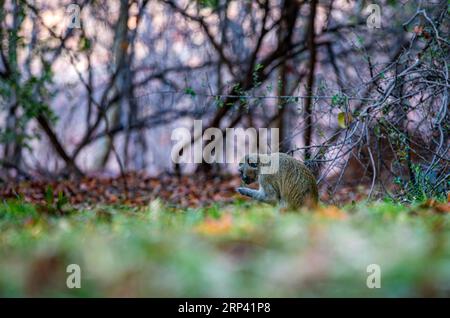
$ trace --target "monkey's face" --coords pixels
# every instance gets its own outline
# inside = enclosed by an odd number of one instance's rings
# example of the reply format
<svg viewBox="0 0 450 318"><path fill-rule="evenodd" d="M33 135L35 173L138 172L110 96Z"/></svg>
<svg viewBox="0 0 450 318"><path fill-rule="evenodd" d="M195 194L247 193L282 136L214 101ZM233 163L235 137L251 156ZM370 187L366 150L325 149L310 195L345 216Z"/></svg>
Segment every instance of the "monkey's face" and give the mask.
<svg viewBox="0 0 450 318"><path fill-rule="evenodd" d="M249 154L251 155L247 155L240 161L239 166L239 172L242 179L246 184L250 184L256 181L258 177L259 173L259 159L257 154Z"/></svg>

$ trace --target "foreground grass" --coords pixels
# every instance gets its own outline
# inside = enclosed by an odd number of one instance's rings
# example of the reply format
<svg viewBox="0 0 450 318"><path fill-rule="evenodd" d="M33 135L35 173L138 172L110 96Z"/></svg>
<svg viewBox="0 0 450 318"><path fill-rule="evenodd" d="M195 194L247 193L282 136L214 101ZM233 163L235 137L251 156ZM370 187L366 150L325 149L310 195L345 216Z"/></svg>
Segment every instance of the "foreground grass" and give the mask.
<svg viewBox="0 0 450 318"><path fill-rule="evenodd" d="M242 202L218 208L175 210L166 208L155 200L149 207L137 208L114 206L98 206L94 208L50 209L17 202L7 202L0 204L0 296L143 296L156 297L181 296L232 297L361 296L365 297L394 296L450 296L450 214L436 212L416 206L409 207L383 202L342 207L324 207L319 211L299 213L280 213L273 207ZM81 268L81 289L66 288L66 266L77 263ZM366 284L368 264L378 264L381 269L381 289L369 289Z"/></svg>

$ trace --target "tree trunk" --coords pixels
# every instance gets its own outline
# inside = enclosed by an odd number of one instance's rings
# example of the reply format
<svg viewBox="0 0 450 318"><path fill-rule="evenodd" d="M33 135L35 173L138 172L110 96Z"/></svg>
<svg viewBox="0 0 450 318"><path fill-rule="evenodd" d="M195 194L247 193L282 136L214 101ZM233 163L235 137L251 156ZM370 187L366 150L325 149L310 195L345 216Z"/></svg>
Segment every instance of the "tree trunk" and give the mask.
<svg viewBox="0 0 450 318"><path fill-rule="evenodd" d="M113 47L114 59L114 65L112 74L118 72L118 75L109 95L114 96L117 94L123 94L125 90L125 86L126 82L125 77L125 72L127 61L127 53L129 44L128 41L128 24L127 26L129 15L128 4L128 0L120 0L120 12L115 34ZM103 144L95 161L97 164L97 168L102 168L106 166L114 141L114 137L108 137L110 136L104 138ZM120 122L122 111L123 110L121 106L124 106L124 99L122 96L115 104L111 106L109 111L106 115L109 127L116 127Z"/></svg>
<svg viewBox="0 0 450 318"><path fill-rule="evenodd" d="M307 82L307 90L306 95L311 97L306 99L304 113L305 124L304 145L306 147L304 157L305 161L311 159L311 151L308 147L312 145L313 123L312 117L313 113L313 98L312 98L314 86L315 72L316 56L315 31L315 22L317 5L318 1L316 0L312 0L310 7L310 14L308 26L307 44L309 49L310 54L309 63L309 72Z"/></svg>

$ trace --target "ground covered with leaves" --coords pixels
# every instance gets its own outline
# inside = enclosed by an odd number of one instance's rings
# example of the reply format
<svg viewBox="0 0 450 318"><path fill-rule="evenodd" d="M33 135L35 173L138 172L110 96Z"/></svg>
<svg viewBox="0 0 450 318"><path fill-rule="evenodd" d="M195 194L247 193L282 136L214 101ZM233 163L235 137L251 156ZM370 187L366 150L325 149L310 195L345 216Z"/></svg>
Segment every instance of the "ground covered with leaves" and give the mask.
<svg viewBox="0 0 450 318"><path fill-rule="evenodd" d="M73 179L51 180L40 179L17 182L6 182L2 184L0 179L0 198L20 198L27 202L41 205L45 205L55 197L74 205L119 204L138 206L146 205L157 199L164 201L168 206L181 208L194 207L204 207L216 203L232 203L237 195L235 189L241 185L241 179L236 175L212 175L201 173L179 176L166 174L156 177L148 176L141 173L127 173L121 176L110 177L88 176ZM330 203L358 201L366 195L368 191L367 186L361 186L357 189L348 186L332 192L322 191L321 200Z"/></svg>
<svg viewBox="0 0 450 318"><path fill-rule="evenodd" d="M0 204L0 296L138 296L161 297L172 296L243 297L356 296L370 297L387 296L450 296L450 216L448 203L430 200L424 203L406 206L384 201L370 203L362 202L340 206L323 205L317 210L298 213L282 213L276 208L235 198L232 203L223 203L200 208L179 207L175 208L157 199L140 206L101 204L77 206L57 197L43 204L27 203L22 199L7 199ZM70 289L65 285L68 275L66 271L68 264L78 264L81 269L81 288ZM368 268L370 264L377 264L381 271L381 288L367 288Z"/></svg>

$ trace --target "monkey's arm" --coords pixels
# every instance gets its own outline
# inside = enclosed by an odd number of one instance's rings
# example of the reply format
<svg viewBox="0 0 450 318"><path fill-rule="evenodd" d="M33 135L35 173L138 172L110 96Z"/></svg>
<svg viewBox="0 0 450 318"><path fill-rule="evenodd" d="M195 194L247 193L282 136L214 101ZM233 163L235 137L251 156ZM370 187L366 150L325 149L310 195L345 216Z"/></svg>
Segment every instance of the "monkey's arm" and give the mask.
<svg viewBox="0 0 450 318"><path fill-rule="evenodd" d="M242 187L240 187L236 190L241 194L247 196L259 201L273 204L277 202L277 198L275 193L272 193L272 191L265 191L262 187L258 190Z"/></svg>

